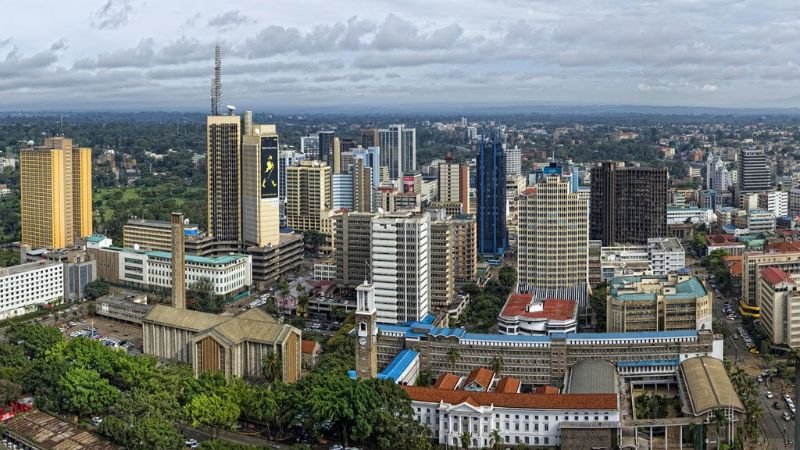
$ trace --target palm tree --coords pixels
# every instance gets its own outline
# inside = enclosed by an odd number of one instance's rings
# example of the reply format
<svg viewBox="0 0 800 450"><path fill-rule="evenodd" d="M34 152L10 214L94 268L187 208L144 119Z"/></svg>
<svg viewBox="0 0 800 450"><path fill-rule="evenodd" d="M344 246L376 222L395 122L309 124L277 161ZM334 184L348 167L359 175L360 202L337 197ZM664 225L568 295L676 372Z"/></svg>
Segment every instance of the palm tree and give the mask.
<svg viewBox="0 0 800 450"><path fill-rule="evenodd" d="M490 441L492 446L492 449L497 449L501 447L503 441L499 429L495 428L494 428L491 433Z"/></svg>
<svg viewBox="0 0 800 450"><path fill-rule="evenodd" d="M788 362L794 366L795 370L794 393L794 398L796 402L800 397L800 349L794 347L788 356ZM795 443L800 443L800 420L795 420L794 431L794 439Z"/></svg>
<svg viewBox="0 0 800 450"><path fill-rule="evenodd" d="M492 360L490 366L491 370L497 374L504 369L504 362L502 356L495 356Z"/></svg>
<svg viewBox="0 0 800 450"><path fill-rule="evenodd" d="M465 431L461 434L460 439L461 446L465 449L469 449L471 445L472 436L470 432L469 431Z"/></svg>
<svg viewBox="0 0 800 450"><path fill-rule="evenodd" d="M711 422L714 423L716 430L717 440L721 445L722 439L720 433L721 429L728 421L727 417L722 409L716 408L712 413Z"/></svg>
<svg viewBox="0 0 800 450"><path fill-rule="evenodd" d="M453 347L449 349L448 348L446 355L446 356L451 368L451 372L455 370L455 366L457 362L460 358L460 354L457 348Z"/></svg>
<svg viewBox="0 0 800 450"><path fill-rule="evenodd" d="M751 441L754 442L759 438L759 430L758 426L763 413L757 400L753 396L749 396L744 399L745 417L744 425L745 431L744 436Z"/></svg>
<svg viewBox="0 0 800 450"><path fill-rule="evenodd" d="M282 371L282 363L277 353L270 349L262 358L261 364L262 374L267 383L272 384L278 379Z"/></svg>
<svg viewBox="0 0 800 450"><path fill-rule="evenodd" d="M304 294L299 297L298 302L298 306L296 310L298 314L298 315L302 315L303 317L307 317L307 313L309 302L309 296Z"/></svg>

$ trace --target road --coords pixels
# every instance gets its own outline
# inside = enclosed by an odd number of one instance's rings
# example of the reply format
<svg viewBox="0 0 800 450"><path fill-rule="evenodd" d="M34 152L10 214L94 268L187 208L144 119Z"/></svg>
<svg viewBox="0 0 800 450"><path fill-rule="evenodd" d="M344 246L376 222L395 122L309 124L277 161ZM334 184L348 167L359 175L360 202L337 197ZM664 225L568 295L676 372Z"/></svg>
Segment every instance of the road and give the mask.
<svg viewBox="0 0 800 450"><path fill-rule="evenodd" d="M761 432L767 440L767 446L762 447L766 450L784 450L792 447L786 443L786 435L791 439L794 421L784 421L783 413L789 411L783 397L784 393L792 394L790 386L784 387L778 379L773 382L767 380L757 385L757 394L763 410L763 415L761 421ZM739 335L738 329L741 325L740 317L733 321L728 320L722 311L724 302L729 301L735 305L736 301L711 293L714 298L714 317L728 323L731 329L731 335L725 339L724 352L726 358L732 361L734 365L742 368L752 377L757 378L766 366L760 355L755 355L750 352L741 338L733 339ZM767 390L773 393L773 399L767 399L766 394ZM775 401L779 406L779 410L774 407Z"/></svg>

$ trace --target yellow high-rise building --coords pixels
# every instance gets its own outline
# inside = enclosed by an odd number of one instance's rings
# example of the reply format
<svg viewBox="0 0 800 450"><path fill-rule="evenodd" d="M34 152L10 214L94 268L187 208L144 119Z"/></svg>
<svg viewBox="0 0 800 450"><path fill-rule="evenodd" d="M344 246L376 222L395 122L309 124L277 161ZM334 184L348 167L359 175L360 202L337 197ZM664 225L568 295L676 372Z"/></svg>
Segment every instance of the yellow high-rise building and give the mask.
<svg viewBox="0 0 800 450"><path fill-rule="evenodd" d="M275 125L253 125L249 127L252 134L243 136L242 149L242 213L243 239L247 244L261 247L269 245L277 246L280 242L280 233L279 190L278 182L279 166L279 140Z"/></svg>
<svg viewBox="0 0 800 450"><path fill-rule="evenodd" d="M43 146L20 150L21 227L22 231L22 243L39 248L63 248L73 245L78 239L92 234L92 197L91 148L73 148L71 139L60 137L46 138Z"/></svg>
<svg viewBox="0 0 800 450"><path fill-rule="evenodd" d="M301 161L298 166L287 167L286 172L287 197L286 212L288 226L298 231L316 231L326 234L331 234L330 226L331 192L331 167L319 161Z"/></svg>

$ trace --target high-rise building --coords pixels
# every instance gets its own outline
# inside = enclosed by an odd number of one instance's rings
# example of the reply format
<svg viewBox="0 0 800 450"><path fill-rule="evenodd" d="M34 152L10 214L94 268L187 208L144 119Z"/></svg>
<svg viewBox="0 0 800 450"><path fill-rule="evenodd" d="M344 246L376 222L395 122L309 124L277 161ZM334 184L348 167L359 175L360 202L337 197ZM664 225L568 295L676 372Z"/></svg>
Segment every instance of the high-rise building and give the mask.
<svg viewBox="0 0 800 450"><path fill-rule="evenodd" d="M467 164L451 163L440 163L438 166L438 183L437 188L439 202L453 203L457 202L461 204L461 213L465 214L469 214L469 167Z"/></svg>
<svg viewBox="0 0 800 450"><path fill-rule="evenodd" d="M318 133L318 155L316 159L325 163L330 166L333 162L335 133L332 131L322 131Z"/></svg>
<svg viewBox="0 0 800 450"><path fill-rule="evenodd" d="M781 217L789 214L789 193L781 191L770 191L766 192L762 192L758 194L758 208L772 212L775 217Z"/></svg>
<svg viewBox="0 0 800 450"><path fill-rule="evenodd" d="M626 167L622 162L602 162L593 167L591 172L590 217L590 239L602 241L603 246L609 246L618 243L634 243L645 244L649 238L666 237L666 213L668 182L668 173L666 168Z"/></svg>
<svg viewBox="0 0 800 450"><path fill-rule="evenodd" d="M360 158L356 158L351 168L352 182L353 190L352 205L353 211L369 212L373 210L373 175L372 168L364 165L365 161Z"/></svg>
<svg viewBox="0 0 800 450"><path fill-rule="evenodd" d="M332 209L336 210L344 209L353 210L353 175L348 173L346 174L332 174Z"/></svg>
<svg viewBox="0 0 800 450"><path fill-rule="evenodd" d="M543 177L540 182L524 191L520 196L518 204L518 270L519 292L532 292L536 298L564 298L575 300L580 304L584 304L588 287L588 203L586 198L571 190L571 179L557 174Z"/></svg>
<svg viewBox="0 0 800 450"><path fill-rule="evenodd" d="M361 129L361 145L363 148L376 147L380 145L379 131L375 127L370 129Z"/></svg>
<svg viewBox="0 0 800 450"><path fill-rule="evenodd" d="M306 159L318 159L319 151L319 135L315 136L305 136L301 137L301 147L300 151L306 155Z"/></svg>
<svg viewBox="0 0 800 450"><path fill-rule="evenodd" d="M277 246L280 242L279 203L279 160L278 156L279 140L275 125L250 125L253 134L243 136L242 149L242 181L241 185L242 195L242 233L243 239L247 244L261 247L269 245Z"/></svg>
<svg viewBox="0 0 800 450"><path fill-rule="evenodd" d="M375 292L378 321L382 323L399 323L420 320L429 311L430 293L430 216L426 213L398 212L376 216L372 221L372 235L371 267Z"/></svg>
<svg viewBox="0 0 800 450"><path fill-rule="evenodd" d="M453 244L453 222L442 215L431 221L430 229L430 307L434 310L441 310L447 308L453 298L455 292L454 285L455 280L454 271Z"/></svg>
<svg viewBox="0 0 800 450"><path fill-rule="evenodd" d="M453 226L453 246L454 278L456 283L465 283L475 281L477 274L477 224L474 216L470 215L457 215L452 218Z"/></svg>
<svg viewBox="0 0 800 450"><path fill-rule="evenodd" d="M307 154L290 150L281 150L279 154L279 161L278 165L279 173L279 198L281 202L285 202L286 196L286 167L294 166L300 163L299 162L307 159Z"/></svg>
<svg viewBox="0 0 800 450"><path fill-rule="evenodd" d="M373 275L370 267L371 255L371 231L374 214L343 211L335 215L335 228L334 239L336 270L336 280L339 285L348 288L354 288L365 281L369 281Z"/></svg>
<svg viewBox="0 0 800 450"><path fill-rule="evenodd" d="M480 141L477 165L477 212L478 254L492 256L500 256L504 254L508 245L508 236L506 220L506 172L505 157L503 147L498 137L492 140L484 138Z"/></svg>
<svg viewBox="0 0 800 450"><path fill-rule="evenodd" d="M46 138L43 146L24 149L20 150L21 230L21 242L33 247L52 248L61 248L73 245L77 239L92 235L92 197L91 148L73 147L71 139L60 137Z"/></svg>
<svg viewBox="0 0 800 450"><path fill-rule="evenodd" d="M737 190L736 197L738 202L745 194L768 191L772 190L771 173L764 151L759 149L741 149L739 155L738 161L737 182Z"/></svg>
<svg viewBox="0 0 800 450"><path fill-rule="evenodd" d="M208 234L218 240L227 241L241 241L241 148L240 117L235 115L228 116L207 116L207 185L208 207Z"/></svg>
<svg viewBox="0 0 800 450"><path fill-rule="evenodd" d="M287 168L287 199L285 208L288 226L299 231L313 230L322 232L325 228L323 223L327 218L332 205L331 184L331 168L320 161L303 161L297 166Z"/></svg>
<svg viewBox="0 0 800 450"><path fill-rule="evenodd" d="M388 129L382 129L378 131L379 145L380 149L381 165L389 167L389 174L391 179L397 179L405 173L416 170L416 128L407 128L402 124L389 125Z"/></svg>
<svg viewBox="0 0 800 450"><path fill-rule="evenodd" d="M371 168L372 174L372 184L373 188L377 188L380 184L381 180L381 157L380 159L381 148L374 146L362 149L357 149L352 151L353 159L360 159L364 160L364 166Z"/></svg>
<svg viewBox="0 0 800 450"><path fill-rule="evenodd" d="M507 177L513 177L521 175L522 170L521 165L521 151L518 146L514 146L514 148L508 148L505 150L506 160L506 173Z"/></svg>

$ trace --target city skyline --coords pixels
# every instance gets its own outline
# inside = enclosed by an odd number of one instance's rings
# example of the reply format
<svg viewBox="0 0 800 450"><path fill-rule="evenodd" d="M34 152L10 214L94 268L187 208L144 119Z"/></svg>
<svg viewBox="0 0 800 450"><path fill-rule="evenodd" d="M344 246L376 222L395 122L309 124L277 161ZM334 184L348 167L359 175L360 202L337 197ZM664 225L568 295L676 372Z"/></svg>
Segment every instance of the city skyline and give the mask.
<svg viewBox="0 0 800 450"><path fill-rule="evenodd" d="M582 0L562 4L476 1L466 5L444 0L434 4L375 2L365 5L310 1L302 5L262 5L244 0L225 4L173 0L158 7L125 0L82 1L80 7L52 1L15 6L14 13L0 18L4 31L0 38L3 110L199 110L206 109L215 43L223 47L223 101L245 109L276 111L313 110L362 105L437 108L462 105L507 105L511 107L541 104L690 106L762 108L799 107L800 99L793 90L800 68L792 59L800 26L786 19L800 13L800 5L781 1L697 2L681 0L643 4L589 3Z"/></svg>

